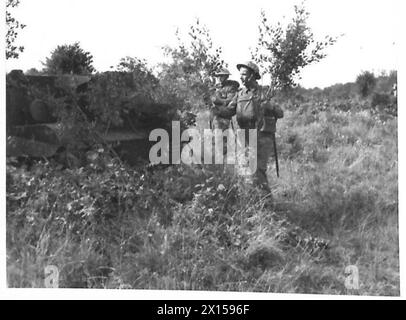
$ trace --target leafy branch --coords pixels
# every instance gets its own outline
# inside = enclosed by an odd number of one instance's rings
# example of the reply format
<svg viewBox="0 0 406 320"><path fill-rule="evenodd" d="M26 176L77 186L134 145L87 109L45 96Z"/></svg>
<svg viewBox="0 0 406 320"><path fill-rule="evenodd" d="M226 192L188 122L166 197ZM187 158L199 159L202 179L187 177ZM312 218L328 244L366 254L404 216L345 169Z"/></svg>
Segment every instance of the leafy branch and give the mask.
<svg viewBox="0 0 406 320"><path fill-rule="evenodd" d="M251 51L252 59L257 63L264 74L270 74L271 78L271 87L274 89L287 89L296 86L301 70L306 66L319 61L326 57L326 49L337 41L339 37L325 36L324 41L315 41L313 33L308 25L309 12L305 8L303 4L294 6L295 16L285 28L279 21L276 25L271 25L264 10L261 11L261 21L259 27L259 33L257 45L253 51Z"/></svg>
<svg viewBox="0 0 406 320"><path fill-rule="evenodd" d="M6 59L14 59L18 58L20 53L24 52L24 46L20 46L14 45L18 34L18 31L23 29L27 26L21 23L15 18L11 14L10 9L18 6L20 2L19 0L7 0L6 5L6 23L7 27L6 40Z"/></svg>

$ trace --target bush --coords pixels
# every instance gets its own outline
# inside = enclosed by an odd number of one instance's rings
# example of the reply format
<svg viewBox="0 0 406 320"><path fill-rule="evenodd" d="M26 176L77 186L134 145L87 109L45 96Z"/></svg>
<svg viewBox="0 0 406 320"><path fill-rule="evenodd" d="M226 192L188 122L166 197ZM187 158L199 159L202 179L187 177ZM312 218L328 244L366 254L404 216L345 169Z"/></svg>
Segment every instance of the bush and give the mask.
<svg viewBox="0 0 406 320"><path fill-rule="evenodd" d="M173 167L136 171L121 165L102 151L83 168L61 170L55 162L36 162L31 168L8 165L7 217L8 279L10 286L42 287L41 273L45 265L54 264L60 268L60 286L65 287L119 287L125 285L134 288L165 288L168 284L170 289L215 289L240 290L249 289L255 275L271 268L281 269L286 254L291 250L296 250L301 238L292 237L289 230L293 230L286 221L269 210L266 200L256 191L242 182L209 167ZM240 279L234 284L227 284L235 279Z"/></svg>
<svg viewBox="0 0 406 320"><path fill-rule="evenodd" d="M373 93L375 94L372 96L371 107L373 108L373 112L382 115L386 115L397 116L397 103L396 98L388 94Z"/></svg>
<svg viewBox="0 0 406 320"><path fill-rule="evenodd" d="M390 104L391 100L389 95L387 94L383 94L375 93L372 98L371 105L373 107L382 106L386 106Z"/></svg>
<svg viewBox="0 0 406 320"><path fill-rule="evenodd" d="M273 192L272 198L237 176L218 166L200 165L167 165L130 167L115 156L108 144L101 143L92 134L94 129L131 126L133 121L138 121L136 128L163 126L174 117L182 118L184 125L194 124L194 116L186 112L175 112L177 107L187 109L194 105L193 95L182 96L175 89L181 89L182 80L170 86L154 76L143 61L127 57L121 61L116 71L96 75L86 92L67 92L67 97L52 97L59 118L72 133L89 140L79 165L64 166L56 161L7 159L7 279L9 287L44 287L44 266L54 264L60 269L60 287L259 291L343 294L350 293L344 286L346 265L357 264L362 276L361 287L354 294L383 295L399 295L397 149L397 120L391 116L384 118L371 112L367 101L346 97L351 86L343 88L342 98L330 100L318 89L311 90L322 100L316 99L302 90L295 101L279 100L286 110L284 118L278 121L277 142L279 152L280 178L275 179L272 161L268 178ZM180 69L183 75L197 75L187 69ZM183 63L171 65L170 70L185 67ZM167 80L174 80L174 73L169 71ZM191 76L189 85L198 79Z"/></svg>
<svg viewBox="0 0 406 320"><path fill-rule="evenodd" d="M210 96L214 86L212 77L216 71L227 65L222 58L222 51L221 47L214 47L210 32L206 26L202 25L197 18L195 23L190 26L185 43L177 31L178 44L174 47L164 47L165 55L170 58L170 62L159 64L160 70L159 77L162 87L173 94L184 102L183 106L185 110L195 112L205 110L211 105Z"/></svg>
<svg viewBox="0 0 406 320"><path fill-rule="evenodd" d="M344 112L333 109L316 113L314 121L306 121L311 112L288 111L278 125L281 177L276 181L271 170L269 179L273 189L274 205L260 192L239 177L227 173L215 166L160 166L131 168L121 163L100 147L87 154L87 162L80 168L64 168L54 162L34 162L24 165L9 161L7 165L7 257L8 282L11 287L43 287L43 266L53 264L60 268L60 285L64 287L86 287L258 291L345 294L343 269L350 264L356 264L364 276L359 294L398 294L397 199L396 119L389 119L385 124L366 111Z"/></svg>
<svg viewBox="0 0 406 320"><path fill-rule="evenodd" d="M364 72L357 76L356 83L357 84L360 95L364 98L368 96L373 90L376 85L376 79L373 73L372 73L368 71L364 71Z"/></svg>

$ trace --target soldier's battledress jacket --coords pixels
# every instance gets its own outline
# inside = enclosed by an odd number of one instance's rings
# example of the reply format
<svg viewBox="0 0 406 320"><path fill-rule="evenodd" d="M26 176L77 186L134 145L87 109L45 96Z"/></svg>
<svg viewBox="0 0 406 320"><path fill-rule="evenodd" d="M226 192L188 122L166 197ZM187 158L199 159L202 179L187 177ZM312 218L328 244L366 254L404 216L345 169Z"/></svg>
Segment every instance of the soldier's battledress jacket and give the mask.
<svg viewBox="0 0 406 320"><path fill-rule="evenodd" d="M226 109L228 105L232 100L238 91L239 83L235 81L231 80L226 80L223 84L219 84L215 86L215 92L212 98L213 107L212 110L214 116L223 118L227 119L231 119L231 115L230 118L227 113L225 113L223 109ZM223 114L226 115L227 116L223 116Z"/></svg>
<svg viewBox="0 0 406 320"><path fill-rule="evenodd" d="M266 96L266 89L256 84L251 88L244 87L240 89L228 106L224 111L224 116L230 117L236 115L238 126L242 129L257 129L257 169L253 177L254 182L262 188L269 190L266 172L269 159L273 152L273 143L275 136L277 118L283 118L283 110L277 104L267 101ZM245 135L246 143L247 142L248 135Z"/></svg>
<svg viewBox="0 0 406 320"><path fill-rule="evenodd" d="M222 110L221 116L229 118L236 114L237 121L240 128L247 129L252 129L257 128L261 132L265 132L274 133L276 130L276 120L283 117L284 114L282 109L278 105L265 100L266 90L267 89L255 84L253 88L242 87L234 97L226 108Z"/></svg>

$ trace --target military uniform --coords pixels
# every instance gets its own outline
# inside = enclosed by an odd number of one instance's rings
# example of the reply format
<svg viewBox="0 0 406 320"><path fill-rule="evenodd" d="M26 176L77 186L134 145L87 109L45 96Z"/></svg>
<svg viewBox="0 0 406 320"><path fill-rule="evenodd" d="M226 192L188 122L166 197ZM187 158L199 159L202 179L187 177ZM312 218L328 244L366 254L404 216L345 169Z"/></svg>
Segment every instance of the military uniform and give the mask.
<svg viewBox="0 0 406 320"><path fill-rule="evenodd" d="M231 117L223 116L222 110L229 104L237 92L240 83L232 80L224 79L220 83L216 84L214 92L211 98L212 105L210 119L211 117L211 129L219 129L222 131L229 130L231 123ZM223 156L223 162L226 161L227 149L227 137L223 135L222 142L222 148L220 149L215 148L214 151L215 153L220 152ZM227 69L223 69L215 74L216 77L221 76L227 77L231 74ZM219 146L220 141L215 141L215 146Z"/></svg>
<svg viewBox="0 0 406 320"><path fill-rule="evenodd" d="M227 106L231 101L234 97L237 92L239 86L238 82L231 80L226 80L221 84L217 84L215 88L215 92L212 97L212 101L213 105L211 109L212 116L213 120L213 128L216 129L226 130L230 127L230 123L231 117L220 115L222 114L221 110L227 107Z"/></svg>
<svg viewBox="0 0 406 320"><path fill-rule="evenodd" d="M245 134L245 145L248 146L248 129L257 129L257 169L253 177L254 183L267 190L269 189L266 173L268 161L273 153L273 143L275 138L276 124L277 119L282 118L284 114L282 109L277 105L272 103L266 99L266 88L260 87L256 81L250 88L244 87L240 89L226 109L222 110L223 117L231 117L235 114L239 128L247 130Z"/></svg>

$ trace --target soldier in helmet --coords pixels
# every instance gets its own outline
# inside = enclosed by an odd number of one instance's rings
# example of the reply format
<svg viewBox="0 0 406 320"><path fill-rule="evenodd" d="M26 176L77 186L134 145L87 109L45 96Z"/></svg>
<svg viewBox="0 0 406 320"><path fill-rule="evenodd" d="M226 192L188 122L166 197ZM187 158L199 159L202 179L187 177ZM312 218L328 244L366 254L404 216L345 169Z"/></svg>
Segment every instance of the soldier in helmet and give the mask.
<svg viewBox="0 0 406 320"><path fill-rule="evenodd" d="M210 125L211 129L219 129L223 131L232 128L232 123L231 116L229 116L223 112L227 107L237 93L239 85L238 81L229 80L230 72L226 68L222 68L222 69L215 73L214 75L216 79L215 90L214 94L211 97L212 106L210 110ZM222 149L216 150L216 152L222 152L224 161L227 154L227 139L226 135L223 135L222 142Z"/></svg>
<svg viewBox="0 0 406 320"><path fill-rule="evenodd" d="M250 61L236 65L240 75L241 81L243 85L228 106L221 114L224 117L232 117L235 113L238 126L242 129L257 129L257 169L253 177L255 183L266 191L270 191L268 184L266 173L268 161L273 152L273 139L275 139L276 123L277 119L282 118L284 114L282 109L274 103L270 102L266 96L266 90L258 84L257 80L261 78L257 65ZM249 134L246 132L246 140Z"/></svg>
<svg viewBox="0 0 406 320"><path fill-rule="evenodd" d="M217 129L225 130L230 127L230 123L231 117L227 116L223 116L221 110L227 107L237 92L239 86L238 82L232 80L228 80L230 73L226 68L222 68L222 69L214 74L216 80L215 91L211 98L212 106L211 110L212 128Z"/></svg>

